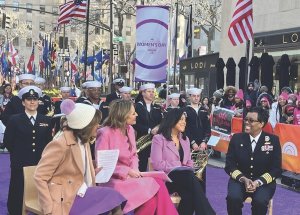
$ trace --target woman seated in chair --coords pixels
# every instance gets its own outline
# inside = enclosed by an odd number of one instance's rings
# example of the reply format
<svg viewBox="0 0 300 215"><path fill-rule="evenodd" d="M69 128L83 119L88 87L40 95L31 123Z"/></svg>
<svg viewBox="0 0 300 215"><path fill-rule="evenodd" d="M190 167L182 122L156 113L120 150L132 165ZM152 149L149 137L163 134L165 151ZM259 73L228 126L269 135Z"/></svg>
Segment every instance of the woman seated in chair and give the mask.
<svg viewBox="0 0 300 215"><path fill-rule="evenodd" d="M191 160L190 145L189 139L185 136L186 118L186 113L181 109L173 109L167 113L159 127L158 134L153 137L151 149L151 162L154 170L163 171L168 174L172 181L172 183L168 182L166 184L170 193L176 192L180 195L181 199L178 209L179 215L193 215L194 213L197 215L211 215L215 213L204 193L199 179L194 175L193 161Z"/></svg>
<svg viewBox="0 0 300 215"><path fill-rule="evenodd" d="M127 199L127 203L124 209L124 213L127 213L133 210L135 215L171 215L178 214L175 207L172 203L167 189L163 181L149 177L141 177L138 166L138 158L136 146L135 133L132 125L136 123L137 114L135 111L134 105L129 101L121 100L115 100L110 104L109 109L110 109L108 117L104 122L104 127L98 130L96 145L96 158L97 156L97 150L106 150L119 149L119 157L112 177L109 182L101 185L102 186L112 187L118 191Z"/></svg>
<svg viewBox="0 0 300 215"><path fill-rule="evenodd" d="M90 144L91 139L95 139L101 118L101 112L97 110L92 106L80 103L76 104L71 99L67 99L62 102L61 107L62 113L66 114L66 126L63 130L63 133L47 145L43 152L42 157L37 166L34 177L38 192L39 197L39 201L43 214L89 214L93 215L113 213L111 214L123 214L121 207L126 201L123 196L116 191L110 188L102 188L95 186L95 173L102 170L98 168L94 169L91 157Z"/></svg>

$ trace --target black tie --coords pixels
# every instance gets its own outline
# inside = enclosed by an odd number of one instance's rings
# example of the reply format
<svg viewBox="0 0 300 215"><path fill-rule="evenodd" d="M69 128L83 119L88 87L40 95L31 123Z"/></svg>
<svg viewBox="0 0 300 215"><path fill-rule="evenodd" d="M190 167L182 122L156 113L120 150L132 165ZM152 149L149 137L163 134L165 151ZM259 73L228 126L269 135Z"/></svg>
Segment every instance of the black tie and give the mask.
<svg viewBox="0 0 300 215"><path fill-rule="evenodd" d="M31 123L34 125L35 123L35 119L32 115L30 118Z"/></svg>

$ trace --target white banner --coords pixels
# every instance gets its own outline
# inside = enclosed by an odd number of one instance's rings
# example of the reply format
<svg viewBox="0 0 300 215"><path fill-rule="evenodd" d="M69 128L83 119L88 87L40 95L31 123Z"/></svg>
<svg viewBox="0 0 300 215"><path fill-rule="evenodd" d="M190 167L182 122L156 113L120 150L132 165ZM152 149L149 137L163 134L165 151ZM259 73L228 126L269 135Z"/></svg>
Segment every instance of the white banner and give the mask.
<svg viewBox="0 0 300 215"><path fill-rule="evenodd" d="M167 73L167 69L168 59L167 61L168 37L169 13L169 7L165 6L137 6L136 27L136 48L135 71L135 81L156 82L166 82Z"/></svg>

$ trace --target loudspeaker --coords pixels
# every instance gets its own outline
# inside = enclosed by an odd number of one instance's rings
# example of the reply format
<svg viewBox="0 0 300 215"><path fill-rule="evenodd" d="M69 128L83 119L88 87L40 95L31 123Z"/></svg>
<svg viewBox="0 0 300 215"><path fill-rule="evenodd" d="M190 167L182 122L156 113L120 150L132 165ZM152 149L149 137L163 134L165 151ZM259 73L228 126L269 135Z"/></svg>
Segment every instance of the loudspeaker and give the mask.
<svg viewBox="0 0 300 215"><path fill-rule="evenodd" d="M127 65L121 65L120 68L120 72L123 73L127 73L128 72L128 68Z"/></svg>
<svg viewBox="0 0 300 215"><path fill-rule="evenodd" d="M64 38L64 48L67 49L68 47L68 37L62 38L64 37L60 36L59 39L59 48L62 49L63 49L63 40Z"/></svg>

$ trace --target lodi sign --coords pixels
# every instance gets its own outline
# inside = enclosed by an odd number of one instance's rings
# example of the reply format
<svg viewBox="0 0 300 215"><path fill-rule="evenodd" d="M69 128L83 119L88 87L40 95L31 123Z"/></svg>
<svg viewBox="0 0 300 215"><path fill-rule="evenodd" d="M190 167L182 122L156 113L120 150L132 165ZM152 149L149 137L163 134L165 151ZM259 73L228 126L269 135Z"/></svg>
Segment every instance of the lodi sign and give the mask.
<svg viewBox="0 0 300 215"><path fill-rule="evenodd" d="M300 31L298 31L296 32L286 33L282 34L265 36L257 37L255 37L254 42L254 47L268 46L275 45L293 44L300 43Z"/></svg>

